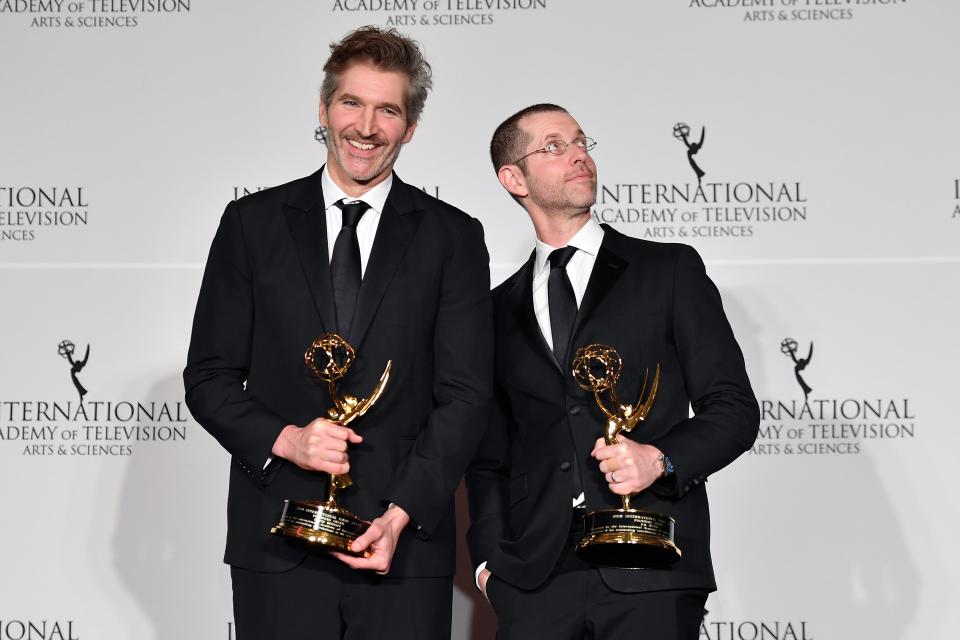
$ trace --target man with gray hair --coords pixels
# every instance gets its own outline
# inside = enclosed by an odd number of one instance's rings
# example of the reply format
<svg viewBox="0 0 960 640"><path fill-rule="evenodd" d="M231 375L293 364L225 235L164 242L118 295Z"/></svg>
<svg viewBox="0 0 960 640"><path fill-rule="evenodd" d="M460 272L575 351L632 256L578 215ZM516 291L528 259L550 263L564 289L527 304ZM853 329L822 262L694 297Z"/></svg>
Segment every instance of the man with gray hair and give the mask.
<svg viewBox="0 0 960 640"><path fill-rule="evenodd" d="M485 429L491 386L492 344L488 258L479 221L401 181L392 171L400 150L414 135L431 82L430 68L416 43L394 31L364 26L332 45L322 86L317 137L327 145L327 164L315 174L229 203L212 244L198 300L185 373L186 401L196 419L231 454L226 561L231 567L237 640L394 637L449 638L455 558L453 492ZM337 494L339 504L372 524L344 553L327 551L269 531L279 521L285 499L323 499L331 476L349 472L355 484ZM324 333L338 333L356 349L356 358L340 385L341 393L363 397L375 387L386 362L392 360L391 379L382 397L364 417L346 428L324 419L332 403L326 384L315 377L304 361L304 349Z"/></svg>

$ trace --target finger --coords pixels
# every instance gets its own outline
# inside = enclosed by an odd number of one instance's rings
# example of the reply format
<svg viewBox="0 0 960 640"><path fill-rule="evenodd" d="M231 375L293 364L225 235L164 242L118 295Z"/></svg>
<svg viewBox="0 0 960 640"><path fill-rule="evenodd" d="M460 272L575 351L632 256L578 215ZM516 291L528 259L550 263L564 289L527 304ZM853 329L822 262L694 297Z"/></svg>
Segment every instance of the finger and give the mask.
<svg viewBox="0 0 960 640"><path fill-rule="evenodd" d="M349 463L335 463L321 460L313 466L314 470L336 475L344 475L348 473L350 469Z"/></svg>
<svg viewBox="0 0 960 640"><path fill-rule="evenodd" d="M622 476L626 475L622 472L611 471L606 473L604 477L607 483L611 488L617 485L623 484L629 481L629 479Z"/></svg>
<svg viewBox="0 0 960 640"><path fill-rule="evenodd" d="M351 550L357 553L365 550L383 535L384 529L377 524L371 524L371 526L360 536L353 541L351 545Z"/></svg>
<svg viewBox="0 0 960 640"><path fill-rule="evenodd" d="M349 461L346 453L328 450L321 450L314 455L318 463L327 467L331 467L334 465L344 465Z"/></svg>
<svg viewBox="0 0 960 640"><path fill-rule="evenodd" d="M346 441L350 438L351 434L356 435L351 429L338 425L327 423L325 430L326 435L339 440Z"/></svg>
<svg viewBox="0 0 960 640"><path fill-rule="evenodd" d="M336 430L334 433L336 438L343 441L346 443L348 441L355 444L362 442L363 438L353 430L347 427L336 425L334 425Z"/></svg>
<svg viewBox="0 0 960 640"><path fill-rule="evenodd" d="M349 566L355 569L364 569L363 562L367 559L366 556L359 557L337 551L330 551L330 554Z"/></svg>
<svg viewBox="0 0 960 640"><path fill-rule="evenodd" d="M600 437L596 440L590 455L596 458L596 453L601 447L605 446L605 442L603 437Z"/></svg>
<svg viewBox="0 0 960 640"><path fill-rule="evenodd" d="M384 574L388 571L389 566L385 558L381 554L374 553L361 557L354 557L343 554L343 561L354 569L363 570L369 570L374 571L380 574Z"/></svg>
<svg viewBox="0 0 960 640"><path fill-rule="evenodd" d="M348 449L348 445L347 441L334 438L323 440L323 446L330 451L341 452L346 452Z"/></svg>
<svg viewBox="0 0 960 640"><path fill-rule="evenodd" d="M630 486L630 483L624 482L619 482L617 483L608 485L612 492L618 495L626 495L630 494L634 492L632 486Z"/></svg>
<svg viewBox="0 0 960 640"><path fill-rule="evenodd" d="M601 461L599 464L599 467L602 472L615 472L621 469L622 467L618 458L612 458Z"/></svg>
<svg viewBox="0 0 960 640"><path fill-rule="evenodd" d="M611 445L607 446L605 445L595 451L594 456L597 460L604 460L615 457L617 456L619 451L617 445Z"/></svg>

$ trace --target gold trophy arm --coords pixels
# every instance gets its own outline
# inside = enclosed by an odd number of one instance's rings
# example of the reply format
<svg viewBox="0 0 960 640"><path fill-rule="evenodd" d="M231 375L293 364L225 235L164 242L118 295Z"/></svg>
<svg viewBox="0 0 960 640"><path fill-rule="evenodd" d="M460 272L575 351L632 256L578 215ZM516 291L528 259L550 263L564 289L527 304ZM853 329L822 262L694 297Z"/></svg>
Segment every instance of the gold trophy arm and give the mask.
<svg viewBox="0 0 960 640"><path fill-rule="evenodd" d="M326 501L329 503L335 503L335 495L337 490L348 488L353 484L352 480L348 474L330 474Z"/></svg>
<svg viewBox="0 0 960 640"><path fill-rule="evenodd" d="M614 420L617 416L607 408L602 398L600 390L594 390L595 401L598 406L601 410L607 417Z"/></svg>
<svg viewBox="0 0 960 640"><path fill-rule="evenodd" d="M341 420L337 423L346 426L356 418L363 415L372 408L384 391L388 382L393 361L389 359L377 385L368 398L360 401L354 409Z"/></svg>
<svg viewBox="0 0 960 640"><path fill-rule="evenodd" d="M338 415L343 416L347 414L344 404L337 391L335 380L328 380L328 392L334 404L334 407ZM337 424L344 425L341 418L333 421Z"/></svg>
<svg viewBox="0 0 960 640"><path fill-rule="evenodd" d="M623 425L622 421L615 417L611 416L606 423L604 433L604 440L607 445L614 445L619 444L618 435L623 429Z"/></svg>
<svg viewBox="0 0 960 640"><path fill-rule="evenodd" d="M635 412L637 416L639 416L638 420L644 420L649 413L652 407L658 391L660 378L660 365L658 362L655 372L655 376L650 391L645 400L638 407ZM649 373L645 374L644 389L646 388L646 378ZM638 401L639 403L642 399L643 393Z"/></svg>
<svg viewBox="0 0 960 640"><path fill-rule="evenodd" d="M658 362L654 379L649 392L644 400L648 380L649 370L645 374L643 384L639 396L637 406L630 406L630 415L625 417L623 430L629 432L640 422L646 418L652 407L658 390L659 384L660 366Z"/></svg>

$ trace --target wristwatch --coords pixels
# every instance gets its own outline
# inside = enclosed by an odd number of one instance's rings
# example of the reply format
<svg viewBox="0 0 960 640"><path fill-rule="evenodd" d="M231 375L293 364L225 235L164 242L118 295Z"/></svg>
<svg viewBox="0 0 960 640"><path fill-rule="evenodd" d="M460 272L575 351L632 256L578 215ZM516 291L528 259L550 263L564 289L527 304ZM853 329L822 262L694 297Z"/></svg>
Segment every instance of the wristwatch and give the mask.
<svg viewBox="0 0 960 640"><path fill-rule="evenodd" d="M661 452L658 459L661 464L662 468L662 472L661 477L668 477L673 475L675 471L674 466L671 460L668 456Z"/></svg>

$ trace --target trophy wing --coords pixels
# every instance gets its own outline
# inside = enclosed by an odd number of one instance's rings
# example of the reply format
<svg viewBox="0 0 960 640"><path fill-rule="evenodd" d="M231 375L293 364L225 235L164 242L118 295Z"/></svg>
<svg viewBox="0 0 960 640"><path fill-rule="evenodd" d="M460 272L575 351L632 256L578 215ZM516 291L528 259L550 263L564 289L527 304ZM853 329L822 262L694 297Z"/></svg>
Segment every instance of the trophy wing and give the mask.
<svg viewBox="0 0 960 640"><path fill-rule="evenodd" d="M345 426L355 419L365 414L377 401L385 389L389 380L390 373L392 366L392 360L389 360L382 375L381 376L377 385L371 393L369 397L360 401L355 409L351 412L339 423Z"/></svg>
<svg viewBox="0 0 960 640"><path fill-rule="evenodd" d="M637 406L625 422L624 430L628 432L639 422L644 420L647 416L652 408L659 387L660 373L660 366L658 362L656 369L654 378L649 391L644 399L646 388L648 373L645 375L643 384Z"/></svg>

